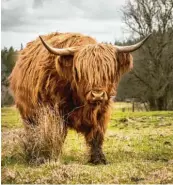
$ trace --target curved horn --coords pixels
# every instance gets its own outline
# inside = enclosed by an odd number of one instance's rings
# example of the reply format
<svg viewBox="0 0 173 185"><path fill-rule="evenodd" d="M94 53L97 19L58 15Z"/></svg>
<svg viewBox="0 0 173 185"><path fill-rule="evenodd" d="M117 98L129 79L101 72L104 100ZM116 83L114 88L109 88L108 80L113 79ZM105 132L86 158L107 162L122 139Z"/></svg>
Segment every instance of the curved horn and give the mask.
<svg viewBox="0 0 173 185"><path fill-rule="evenodd" d="M133 45L127 46L116 46L114 47L118 50L116 51L119 52L122 53L120 52L127 53L132 52L140 48L146 41L150 36L151 34L148 35L148 36L141 41Z"/></svg>
<svg viewBox="0 0 173 185"><path fill-rule="evenodd" d="M74 54L78 49L78 47L74 47L64 48L55 48L51 46L44 41L40 35L39 37L42 43L49 52L53 54L62 56L67 55L74 55Z"/></svg>

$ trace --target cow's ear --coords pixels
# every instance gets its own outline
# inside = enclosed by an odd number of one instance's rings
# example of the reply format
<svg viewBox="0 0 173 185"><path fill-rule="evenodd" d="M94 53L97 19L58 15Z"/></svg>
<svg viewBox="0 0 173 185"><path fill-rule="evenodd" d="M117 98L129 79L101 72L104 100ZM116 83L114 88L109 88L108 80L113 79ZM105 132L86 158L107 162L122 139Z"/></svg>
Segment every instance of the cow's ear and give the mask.
<svg viewBox="0 0 173 185"><path fill-rule="evenodd" d="M55 62L56 70L60 76L65 77L65 78L69 76L69 78L72 74L73 62L73 56L69 55L70 56L57 56Z"/></svg>
<svg viewBox="0 0 173 185"><path fill-rule="evenodd" d="M59 62L61 66L66 68L67 67L72 67L73 65L73 56L72 55L68 55L66 56L60 56L59 58Z"/></svg>
<svg viewBox="0 0 173 185"><path fill-rule="evenodd" d="M132 59L133 62L133 60L132 55L129 53L118 53L117 56L117 60L120 65L121 66L128 65Z"/></svg>

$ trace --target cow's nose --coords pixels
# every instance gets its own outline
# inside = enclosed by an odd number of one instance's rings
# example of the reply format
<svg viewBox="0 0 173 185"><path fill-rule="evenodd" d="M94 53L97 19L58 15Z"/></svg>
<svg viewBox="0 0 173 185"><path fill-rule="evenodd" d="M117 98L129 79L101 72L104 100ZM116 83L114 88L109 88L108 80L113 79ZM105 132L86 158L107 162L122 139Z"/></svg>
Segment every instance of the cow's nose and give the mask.
<svg viewBox="0 0 173 185"><path fill-rule="evenodd" d="M101 91L101 92L96 91L98 92L95 91L91 91L92 97L95 98L103 98L104 94L105 93Z"/></svg>
<svg viewBox="0 0 173 185"><path fill-rule="evenodd" d="M93 91L95 90L91 91L92 99L94 101L99 101L106 100L107 94L106 96L106 92L102 91Z"/></svg>

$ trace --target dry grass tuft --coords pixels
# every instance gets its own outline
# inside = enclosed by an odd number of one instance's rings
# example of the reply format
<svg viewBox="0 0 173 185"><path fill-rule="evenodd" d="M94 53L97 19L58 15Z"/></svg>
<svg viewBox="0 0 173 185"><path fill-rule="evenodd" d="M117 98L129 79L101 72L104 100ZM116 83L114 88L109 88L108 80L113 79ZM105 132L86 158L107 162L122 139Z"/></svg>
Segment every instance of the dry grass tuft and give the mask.
<svg viewBox="0 0 173 185"><path fill-rule="evenodd" d="M39 164L52 160L57 161L62 151L62 149L65 137L66 136L65 125L62 119L59 114L55 111L48 107L42 107L37 114L37 120L38 120L36 125L32 126L31 125L27 126L26 131L24 135L20 137L22 146L26 155L26 158L29 163Z"/></svg>

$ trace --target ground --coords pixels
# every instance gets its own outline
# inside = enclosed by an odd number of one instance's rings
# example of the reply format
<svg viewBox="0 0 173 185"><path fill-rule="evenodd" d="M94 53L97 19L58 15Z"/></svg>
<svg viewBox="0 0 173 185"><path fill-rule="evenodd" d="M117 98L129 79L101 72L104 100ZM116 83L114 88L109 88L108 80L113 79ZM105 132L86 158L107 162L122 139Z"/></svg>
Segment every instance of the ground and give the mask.
<svg viewBox="0 0 173 185"><path fill-rule="evenodd" d="M88 151L82 136L71 130L69 132L63 148L63 153L58 162L53 161L40 165L35 165L27 163L19 145L16 141L18 136L23 129L18 113L14 107L2 108L2 179L2 183L24 184L27 183L33 184L34 183L48 183L53 184L63 183L72 184L76 183L80 184L95 183L124 183L128 184L133 183L151 183L160 184L173 183L173 112L169 111L165 112L121 112L121 109L116 109L115 105L106 135L103 149L108 161L108 165L99 165L97 166L87 163L88 157Z"/></svg>

